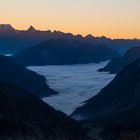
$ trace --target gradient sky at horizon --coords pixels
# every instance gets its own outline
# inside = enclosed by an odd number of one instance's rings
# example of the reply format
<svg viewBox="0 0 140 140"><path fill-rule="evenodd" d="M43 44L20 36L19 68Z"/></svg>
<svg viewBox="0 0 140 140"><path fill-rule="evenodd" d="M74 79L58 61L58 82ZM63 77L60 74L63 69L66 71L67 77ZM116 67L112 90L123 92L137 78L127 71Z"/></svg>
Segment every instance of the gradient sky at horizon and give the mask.
<svg viewBox="0 0 140 140"><path fill-rule="evenodd" d="M76 34L80 34L84 35L91 34L95 36L105 36L113 38L140 38L140 0L0 0L0 23L8 23L12 24L15 28L20 29L26 29L30 25L34 25L37 29L46 30L58 30L66 32L70 32Z"/></svg>

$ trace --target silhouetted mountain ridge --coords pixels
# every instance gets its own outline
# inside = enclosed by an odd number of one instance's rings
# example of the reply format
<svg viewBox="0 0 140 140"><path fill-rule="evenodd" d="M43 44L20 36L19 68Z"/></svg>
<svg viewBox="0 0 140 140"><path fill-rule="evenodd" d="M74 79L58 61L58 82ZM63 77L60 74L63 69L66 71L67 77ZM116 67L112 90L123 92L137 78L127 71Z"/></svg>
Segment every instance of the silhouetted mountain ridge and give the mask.
<svg viewBox="0 0 140 140"><path fill-rule="evenodd" d="M91 44L92 45L105 45L121 54L122 54L131 47L140 45L140 40L138 39L112 39L104 37L95 37L91 35L90 34L85 37L84 37L81 35L74 35L70 33L66 33L58 31L55 31L53 32L49 30L45 31L36 30L33 26L31 26L26 30L18 30L14 29L11 25L7 24L1 24L0 27L0 50L1 54L5 54L12 53L10 54L16 53L24 49L35 45L39 43L40 42L52 39L67 39L73 41L71 40L76 40Z"/></svg>

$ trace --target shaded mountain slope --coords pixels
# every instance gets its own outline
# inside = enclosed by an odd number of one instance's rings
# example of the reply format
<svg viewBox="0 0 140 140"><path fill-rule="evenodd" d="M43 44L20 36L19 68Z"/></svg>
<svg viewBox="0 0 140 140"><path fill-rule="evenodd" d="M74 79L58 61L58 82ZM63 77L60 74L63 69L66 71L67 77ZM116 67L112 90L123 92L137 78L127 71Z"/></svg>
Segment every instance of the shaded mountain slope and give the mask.
<svg viewBox="0 0 140 140"><path fill-rule="evenodd" d="M99 70L100 71L109 71L111 73L117 73L122 70L125 66L133 62L137 59L140 58L140 47L135 47L131 49L126 52L123 56L124 57L116 58L112 59L105 67Z"/></svg>
<svg viewBox="0 0 140 140"><path fill-rule="evenodd" d="M49 88L47 84L46 85L46 80L43 76L36 74L36 73L29 70L25 68L24 67L17 64L10 60L9 57L1 56L0 57L0 80L10 83L14 84L20 87L37 95L40 97L44 97L51 95L56 94L56 92Z"/></svg>
<svg viewBox="0 0 140 140"><path fill-rule="evenodd" d="M96 63L98 62L107 60L118 56L118 54L114 51L110 49L103 45L97 46L93 46L87 43L85 43L78 41L72 41L63 39L59 39L57 40L51 40L44 42L41 43L36 46L26 49L16 54L12 57L16 62L26 66L41 65L56 65L75 64L92 63Z"/></svg>
<svg viewBox="0 0 140 140"><path fill-rule="evenodd" d="M42 101L37 97L31 93L28 92L21 89L16 86L0 81L0 139L9 140L9 139L24 140L57 140L84 140L88 139L85 135L83 131L80 127L78 123L67 117L67 116L60 112L55 110Z"/></svg>
<svg viewBox="0 0 140 140"><path fill-rule="evenodd" d="M114 79L111 83L104 88L99 94L87 101L85 105L82 107L77 109L72 115L75 119L79 117L84 119L91 120L102 125L109 126L119 127L134 128L140 127L140 110L139 112L140 104L140 59L139 59L125 67Z"/></svg>

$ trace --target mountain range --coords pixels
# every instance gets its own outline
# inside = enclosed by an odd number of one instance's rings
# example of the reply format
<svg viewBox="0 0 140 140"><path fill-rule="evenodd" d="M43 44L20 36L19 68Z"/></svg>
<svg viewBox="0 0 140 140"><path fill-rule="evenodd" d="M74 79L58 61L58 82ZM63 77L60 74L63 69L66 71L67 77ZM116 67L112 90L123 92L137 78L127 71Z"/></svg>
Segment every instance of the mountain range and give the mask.
<svg viewBox="0 0 140 140"><path fill-rule="evenodd" d="M70 33L65 33L58 31L43 31L37 30L31 25L28 30L16 30L9 24L0 24L0 50L1 54L14 54L7 57L0 54L0 139L9 140L9 139L24 140L90 140L90 138L100 140L131 140L140 139L140 58L140 39L112 39L104 37L95 37L91 35L88 35L84 37L80 35L74 35ZM97 63L107 60L112 60L104 67L98 71L105 71L116 74L115 78L95 96L83 103L83 105L78 108L72 113L70 117L59 111L54 109L39 98L41 98L57 94L59 94L49 87L46 79L42 76L26 68L29 66L58 65L87 64L88 63ZM98 81L98 77L92 80ZM81 97L84 91L80 95Z"/></svg>
<svg viewBox="0 0 140 140"><path fill-rule="evenodd" d="M84 37L81 35L74 35L70 33L64 33L59 31L55 31L53 32L49 30L45 31L36 30L33 26L31 26L26 30L17 30L13 28L10 24L1 24L0 27L0 50L1 54L13 54L18 52L24 49L35 45L43 41L44 41L52 39L67 39L72 41L76 40L84 42L94 46L97 45L104 45L114 50L118 53L122 55L123 54L130 48L133 47L140 45L140 40L138 39L112 39L104 37L105 36L99 37L95 37L91 35L88 35Z"/></svg>
<svg viewBox="0 0 140 140"><path fill-rule="evenodd" d="M119 56L115 51L103 45L98 45L94 46L87 43L82 42L77 40L73 41L65 39L53 39L43 42L42 42L35 46L25 49L22 51L16 54L11 57L15 62L25 66L29 66L46 65L61 65L80 64L93 63L97 63L101 61L105 61Z"/></svg>

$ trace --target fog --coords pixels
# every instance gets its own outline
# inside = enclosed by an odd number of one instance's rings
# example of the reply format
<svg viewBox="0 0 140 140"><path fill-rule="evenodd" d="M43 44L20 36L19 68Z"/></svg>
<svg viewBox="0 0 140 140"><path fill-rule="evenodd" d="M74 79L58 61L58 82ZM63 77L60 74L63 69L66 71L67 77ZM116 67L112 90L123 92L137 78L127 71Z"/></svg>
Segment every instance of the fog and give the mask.
<svg viewBox="0 0 140 140"><path fill-rule="evenodd" d="M105 86L113 79L115 75L113 74L109 74L106 72L100 72L96 71L100 68L101 68L107 64L107 62L102 62L98 64L71 65L55 66L34 66L28 67L29 69L34 71L46 77L47 81L47 83L50 87L56 91L60 92L59 93L58 95L54 95L50 97L46 97L42 99L57 110L60 110L68 115L69 115L78 107L82 106L86 100L87 100L99 93L100 90Z"/></svg>

